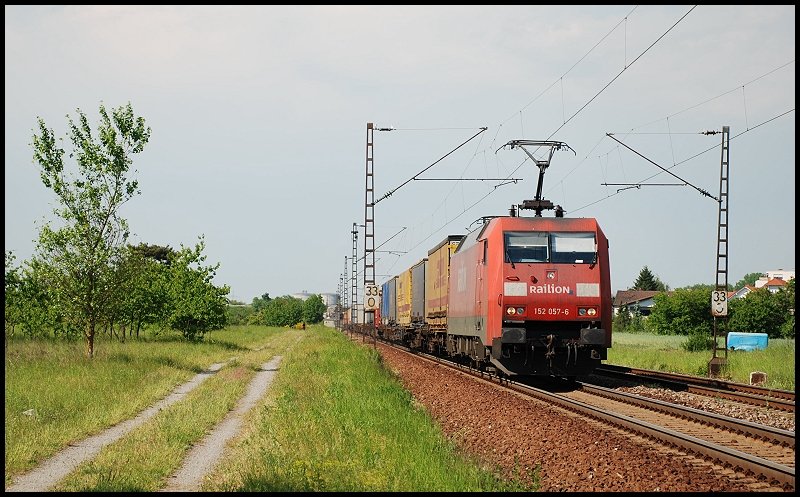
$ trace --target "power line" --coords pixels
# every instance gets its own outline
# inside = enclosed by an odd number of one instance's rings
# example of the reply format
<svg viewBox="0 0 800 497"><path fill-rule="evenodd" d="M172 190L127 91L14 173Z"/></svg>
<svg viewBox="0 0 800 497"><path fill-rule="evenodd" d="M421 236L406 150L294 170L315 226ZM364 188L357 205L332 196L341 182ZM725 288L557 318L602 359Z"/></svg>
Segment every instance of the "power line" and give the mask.
<svg viewBox="0 0 800 497"><path fill-rule="evenodd" d="M554 136L557 132L576 116L613 83L624 72L640 59L646 53L652 48L672 30L679 23L698 6L695 5L679 19L660 36L643 51L629 64L624 67L618 74L593 96L577 111L548 136L548 140ZM456 216L453 220L457 219L464 213L482 201L496 191L496 188L488 192L469 207ZM510 173L506 179L515 174L526 161L524 160Z"/></svg>
<svg viewBox="0 0 800 497"><path fill-rule="evenodd" d="M762 79L795 62L795 59L794 59L761 75L748 82L738 86L732 89L698 103L672 114L650 122L636 126L630 129L638 129L678 115L706 104L712 101L737 91ZM629 132L628 134L633 134Z"/></svg>
<svg viewBox="0 0 800 497"><path fill-rule="evenodd" d="M688 11L642 52L630 63L593 96L580 108L559 126L548 138L552 137L568 123L578 115L594 100L614 83L628 67L630 67L640 59L693 11L697 6L695 5ZM408 250L414 250L444 228L490 196L498 188L495 185L495 189L491 190L454 216L446 220L438 228L432 229L431 233ZM729 91L671 115L668 117L674 116L700 106L753 83L793 63L793 60L762 75L748 82ZM652 178L675 167L717 148L720 145L715 145L671 166L647 179ZM794 111L794 108L759 124L731 138L732 139L739 137L746 133ZM572 211L581 210L603 201L620 193L621 189L615 192ZM519 112L523 111L528 107L563 78L563 74L562 77L558 79L540 94L521 108ZM577 62L564 75L568 73L608 36L608 34L599 42ZM516 117L517 112L499 125L498 130L492 143L496 140L499 133L499 129L507 122ZM510 178L528 160L524 159L505 179ZM565 178L572 174L586 159L586 156L582 161L567 173ZM627 16L610 31L612 32L618 28L621 23L627 20ZM604 135L592 149L596 149L605 137ZM629 133L632 134L665 134L663 133ZM669 134L697 134L687 132L685 133L666 133ZM563 178L559 183L563 183Z"/></svg>
<svg viewBox="0 0 800 497"><path fill-rule="evenodd" d="M520 113L537 100L550 89L558 83L562 81L565 76L566 76L596 48L624 22L626 22L628 18L639 6L636 6L590 49L563 74L558 78L549 86L533 99L526 104L517 112L501 123L501 126L515 117L517 113Z"/></svg>
<svg viewBox="0 0 800 497"><path fill-rule="evenodd" d="M443 156L428 166L418 173L395 188L391 190L375 201L373 205L389 197L399 189L413 180L417 179L417 175L418 176L426 171L441 161L454 152L479 135L487 130L487 127L481 127L480 130L471 137Z"/></svg>
<svg viewBox="0 0 800 497"><path fill-rule="evenodd" d="M619 76L636 62L665 36L690 13L698 6L695 5L679 19L657 39L634 59L630 64L626 64L624 68L610 81L577 111L565 121L554 131L549 135L548 139L552 138L556 133L575 117L614 82ZM411 250L417 247L437 232L462 215L496 191L498 187L506 183L502 183L497 185L474 203L462 211L449 221L415 245ZM635 10L635 8L622 20L563 75L546 89L521 109L520 112L526 108L554 85L568 73L606 38ZM526 158L504 179L507 180L518 171L521 166L528 160ZM511 116L498 126L498 130L495 136L495 141L500 127L515 116Z"/></svg>
<svg viewBox="0 0 800 497"><path fill-rule="evenodd" d="M729 142L748 133L764 125L788 114L795 111L795 107L764 121L755 126L729 138ZM701 151L675 164L667 169L672 169L719 147L721 145L714 145ZM597 204L621 193L622 189L621 189L614 193L613 193L594 201L572 210L572 212L576 212L586 208ZM641 184L657 176L662 173L656 173L638 182L637 184Z"/></svg>
<svg viewBox="0 0 800 497"><path fill-rule="evenodd" d="M754 83L794 63L793 59L747 82L732 89L693 105L674 113L659 119L635 126L631 130L649 126L657 122L674 117L680 114L699 107ZM576 170L580 167L591 154L600 144L605 137L605 134L596 145L588 152L585 157L548 191L560 184ZM702 132L665 133L663 132L639 132L627 131L623 136L638 134L644 135L649 134L657 135L670 134L697 134ZM696 157L708 151L708 149L698 154L674 165L673 167ZM759 124L756 128L786 114L785 113ZM581 209L595 204L595 201L580 208ZM615 148L619 151L619 146ZM715 144L712 149L717 147ZM620 162L623 160L620 156Z"/></svg>
<svg viewBox="0 0 800 497"><path fill-rule="evenodd" d="M706 191L689 183L689 182L681 178L643 155L622 142L609 133L607 133L607 137L608 136L624 146L641 157L674 177L679 180L683 182L684 185L690 186L695 189L703 195L714 199L719 202L719 199L715 197ZM641 186L639 183L637 187Z"/></svg>
<svg viewBox="0 0 800 497"><path fill-rule="evenodd" d="M549 139L591 103L595 99L602 93L618 78L629 68L635 63L657 43L673 29L698 6L695 5L679 19L674 24L633 60L630 64L625 66L621 71L588 101L550 135L547 139Z"/></svg>

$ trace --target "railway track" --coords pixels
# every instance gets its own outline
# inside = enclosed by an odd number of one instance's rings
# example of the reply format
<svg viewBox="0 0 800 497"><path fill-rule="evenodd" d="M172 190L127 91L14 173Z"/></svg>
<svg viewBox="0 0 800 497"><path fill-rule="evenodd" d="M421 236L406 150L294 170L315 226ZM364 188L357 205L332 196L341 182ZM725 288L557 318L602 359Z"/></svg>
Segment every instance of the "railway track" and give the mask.
<svg viewBox="0 0 800 497"><path fill-rule="evenodd" d="M608 377L629 380L642 383L657 384L676 391L682 391L710 397L727 399L745 404L776 409L787 412L795 412L795 392L786 390L771 389L758 386L726 381L712 378L706 378L687 375L604 364L596 369L593 374Z"/></svg>
<svg viewBox="0 0 800 497"><path fill-rule="evenodd" d="M610 413L619 418L627 417L638 420L634 423L626 423L628 427L633 426L635 430L667 443L685 448L699 455L713 458L734 468L740 468L794 486L795 452L795 433L788 431L756 424L687 407L585 384L580 384L580 389L558 395L602 412Z"/></svg>
<svg viewBox="0 0 800 497"><path fill-rule="evenodd" d="M794 489L795 455L794 432L773 428L665 402L580 383L573 389L558 388L554 391L499 377L495 374L478 371L463 365L431 355L414 352L392 343L385 343L408 353L501 388L506 388L530 398L535 398L663 445L677 449L701 461L710 461L739 473L784 489Z"/></svg>

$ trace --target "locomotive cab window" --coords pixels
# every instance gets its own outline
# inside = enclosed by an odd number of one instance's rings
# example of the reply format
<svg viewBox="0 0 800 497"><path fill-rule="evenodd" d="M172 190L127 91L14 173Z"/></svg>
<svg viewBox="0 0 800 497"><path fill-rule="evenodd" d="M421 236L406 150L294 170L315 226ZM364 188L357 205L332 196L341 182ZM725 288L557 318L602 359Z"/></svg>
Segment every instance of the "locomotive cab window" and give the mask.
<svg viewBox="0 0 800 497"><path fill-rule="evenodd" d="M505 252L505 258L506 262L517 263L524 263L547 262L549 258L548 253L548 237L547 233L532 232L504 232Z"/></svg>
<svg viewBox="0 0 800 497"><path fill-rule="evenodd" d="M595 237L595 233L588 232L584 233L551 233L551 258L553 263L582 263L591 264L596 262L597 253Z"/></svg>
<svg viewBox="0 0 800 497"><path fill-rule="evenodd" d="M597 252L595 234L591 232L577 233L518 232L504 232L505 254L505 262L516 263L535 263L539 262L591 264L596 263Z"/></svg>

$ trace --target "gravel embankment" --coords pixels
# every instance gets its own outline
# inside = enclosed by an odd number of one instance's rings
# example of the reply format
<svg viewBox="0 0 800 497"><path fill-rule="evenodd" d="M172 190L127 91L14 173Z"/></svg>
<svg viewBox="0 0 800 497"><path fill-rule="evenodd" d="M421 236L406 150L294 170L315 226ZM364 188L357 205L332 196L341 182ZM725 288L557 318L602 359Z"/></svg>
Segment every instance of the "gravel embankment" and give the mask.
<svg viewBox="0 0 800 497"><path fill-rule="evenodd" d="M499 391L479 382L379 344L384 362L401 380L404 385L441 426L444 432L468 452L481 458L489 466L500 467L507 475L526 474L540 467L540 490L545 491L574 491L589 492L612 491L726 492L737 491L780 491L752 478L738 477L731 471L706 463L700 463L673 450L659 447L642 439L634 439L618 431L604 427L538 401L527 400L512 393Z"/></svg>

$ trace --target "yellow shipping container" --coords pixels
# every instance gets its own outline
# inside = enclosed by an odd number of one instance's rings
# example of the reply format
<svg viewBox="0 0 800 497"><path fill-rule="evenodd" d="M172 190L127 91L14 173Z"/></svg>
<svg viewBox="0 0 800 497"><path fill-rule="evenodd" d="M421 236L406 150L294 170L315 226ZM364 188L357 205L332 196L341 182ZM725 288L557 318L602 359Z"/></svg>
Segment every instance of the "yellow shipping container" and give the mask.
<svg viewBox="0 0 800 497"><path fill-rule="evenodd" d="M411 320L412 293L411 282L411 267L401 273L397 278L396 298L397 300L397 323L401 326L411 326Z"/></svg>
<svg viewBox="0 0 800 497"><path fill-rule="evenodd" d="M451 256L456 249L464 235L449 235L446 239L428 252L427 273L425 279L425 311L426 321L433 331L445 331L447 322L448 288L450 261Z"/></svg>

